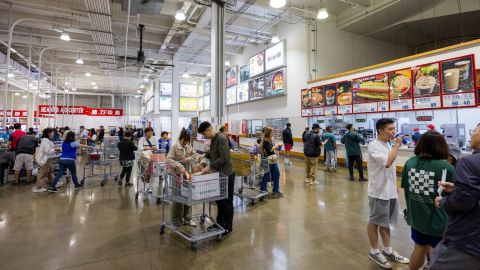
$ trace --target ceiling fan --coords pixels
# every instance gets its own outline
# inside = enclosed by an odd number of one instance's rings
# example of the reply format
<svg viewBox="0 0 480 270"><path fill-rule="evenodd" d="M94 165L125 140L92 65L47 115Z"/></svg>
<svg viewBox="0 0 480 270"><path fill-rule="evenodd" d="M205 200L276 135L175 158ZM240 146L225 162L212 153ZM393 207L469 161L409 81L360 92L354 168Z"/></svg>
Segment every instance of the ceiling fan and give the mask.
<svg viewBox="0 0 480 270"><path fill-rule="evenodd" d="M174 67L174 65L170 64L160 64L146 63L145 60L145 55L143 49L143 32L145 28L144 24L139 24L137 28L140 34L140 44L139 51L137 51L137 57L123 56L118 56L117 60L121 61L125 61L125 57L127 62L133 63L121 67L117 67L117 69L122 69L126 68L131 67L145 68L154 72L158 71L154 68L157 67Z"/></svg>

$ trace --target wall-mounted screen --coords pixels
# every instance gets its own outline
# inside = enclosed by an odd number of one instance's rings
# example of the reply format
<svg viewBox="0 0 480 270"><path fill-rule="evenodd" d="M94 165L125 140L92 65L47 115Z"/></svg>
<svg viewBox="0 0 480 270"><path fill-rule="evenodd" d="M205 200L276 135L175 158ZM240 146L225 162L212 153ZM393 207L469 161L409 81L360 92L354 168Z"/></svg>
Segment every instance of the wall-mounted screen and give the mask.
<svg viewBox="0 0 480 270"><path fill-rule="evenodd" d="M246 82L239 84L237 87L237 103L244 102L248 101L249 98L248 93L248 82Z"/></svg>
<svg viewBox="0 0 480 270"><path fill-rule="evenodd" d="M237 78L238 72L238 67L236 66L232 66L234 67L227 68L226 73L226 86L229 87L237 84L238 76Z"/></svg>
<svg viewBox="0 0 480 270"><path fill-rule="evenodd" d="M197 85L191 84L180 84L180 96L183 97L197 97Z"/></svg>
<svg viewBox="0 0 480 270"><path fill-rule="evenodd" d="M285 93L285 74L284 70L279 70L272 72L265 75L265 88L266 96L271 96L280 95Z"/></svg>
<svg viewBox="0 0 480 270"><path fill-rule="evenodd" d="M264 76L249 80L248 84L249 94L249 100L253 100L263 98L265 97Z"/></svg>
<svg viewBox="0 0 480 270"><path fill-rule="evenodd" d="M172 95L172 84L170 83L161 83L160 86L160 95L164 95L168 96Z"/></svg>
<svg viewBox="0 0 480 270"><path fill-rule="evenodd" d="M250 73L250 77L255 77L255 76L263 73L265 69L264 63L265 65L265 55L263 51L250 58L249 65Z"/></svg>
<svg viewBox="0 0 480 270"><path fill-rule="evenodd" d="M239 72L240 74L240 83L242 83L246 81L250 78L250 69L249 65L246 65L241 67Z"/></svg>
<svg viewBox="0 0 480 270"><path fill-rule="evenodd" d="M265 50L265 70L267 71L272 70L276 68L281 67L285 65L285 42L282 41Z"/></svg>
<svg viewBox="0 0 480 270"><path fill-rule="evenodd" d="M237 94L237 86L233 86L226 89L226 105L229 105L234 104L238 101L236 100Z"/></svg>
<svg viewBox="0 0 480 270"><path fill-rule="evenodd" d="M187 111L192 112L197 111L197 98L180 97L180 111Z"/></svg>
<svg viewBox="0 0 480 270"><path fill-rule="evenodd" d="M172 108L172 98L167 96L160 96L160 110L171 110Z"/></svg>

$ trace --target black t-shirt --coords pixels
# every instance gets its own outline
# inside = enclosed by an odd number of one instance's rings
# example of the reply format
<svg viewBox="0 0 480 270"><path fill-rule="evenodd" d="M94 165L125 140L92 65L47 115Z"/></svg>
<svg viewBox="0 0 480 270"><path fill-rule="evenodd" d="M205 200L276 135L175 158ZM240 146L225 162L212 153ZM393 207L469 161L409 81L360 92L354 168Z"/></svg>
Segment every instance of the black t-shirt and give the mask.
<svg viewBox="0 0 480 270"><path fill-rule="evenodd" d="M27 135L20 138L17 145L16 154L28 154L32 155L35 153L35 149L38 147L39 143L38 144L38 139L33 136L29 135Z"/></svg>

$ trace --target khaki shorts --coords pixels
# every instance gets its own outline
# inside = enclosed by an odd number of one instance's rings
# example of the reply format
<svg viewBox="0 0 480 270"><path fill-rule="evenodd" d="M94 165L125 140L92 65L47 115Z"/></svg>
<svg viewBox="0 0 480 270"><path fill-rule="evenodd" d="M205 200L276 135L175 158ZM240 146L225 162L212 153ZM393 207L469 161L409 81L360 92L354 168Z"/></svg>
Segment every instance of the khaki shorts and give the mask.
<svg viewBox="0 0 480 270"><path fill-rule="evenodd" d="M33 170L33 155L27 154L18 154L15 159L15 163L13 169L15 171L20 171L24 166L27 171Z"/></svg>
<svg viewBox="0 0 480 270"><path fill-rule="evenodd" d="M398 206L397 199L383 200L375 198L369 197L369 205L370 211L369 218L369 222L381 227L388 228L392 225L396 224L398 220Z"/></svg>

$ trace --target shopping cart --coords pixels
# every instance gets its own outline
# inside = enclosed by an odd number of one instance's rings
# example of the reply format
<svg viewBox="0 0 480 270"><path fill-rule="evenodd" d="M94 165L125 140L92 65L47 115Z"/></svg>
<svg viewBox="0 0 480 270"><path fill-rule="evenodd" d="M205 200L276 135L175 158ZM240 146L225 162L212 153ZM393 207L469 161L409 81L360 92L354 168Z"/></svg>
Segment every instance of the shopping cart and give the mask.
<svg viewBox="0 0 480 270"><path fill-rule="evenodd" d="M137 200L140 193L144 195L144 196L148 196L150 191L147 186L150 181L153 181L151 185L151 196L157 199L157 203L160 203L163 197L164 193L164 175L167 169L166 156L165 149L154 151L156 152L152 154L147 154L144 152L137 154L137 184L137 188L135 192L135 200ZM141 189L141 184L143 185Z"/></svg>
<svg viewBox="0 0 480 270"><path fill-rule="evenodd" d="M258 155L254 147L244 147L236 151L231 153L233 167L237 178L240 179L240 187L233 193L242 199L250 200L251 204L254 205L258 199L258 201L263 201L268 192L264 192L258 189L262 178L264 174L269 172L269 166L267 158L263 158Z"/></svg>
<svg viewBox="0 0 480 270"><path fill-rule="evenodd" d="M84 166L83 171L83 177L82 181L85 181L85 179L90 178L102 176L101 186L104 186L109 177L112 176L112 165L113 161L106 158L106 154L103 149L94 147L88 147L87 161ZM101 174L95 175L95 166L103 168L103 173ZM91 167L91 176L86 174L87 167ZM107 168L109 168L109 173L107 173Z"/></svg>
<svg viewBox="0 0 480 270"><path fill-rule="evenodd" d="M222 234L226 231L220 225L216 223L210 215L211 211L211 202L226 199L228 196L228 177L216 172L204 175L193 175L191 180L186 179L181 175L170 172L165 174L165 196L168 201L191 206L202 204L203 208L202 213L198 214L192 214L190 220L197 224L195 227L184 225L184 218L173 220L173 206L171 209L170 221L167 223L165 219L165 204L162 204L162 223L160 231L161 236L165 233L165 226L191 243L191 250L196 250L198 241L215 237L220 241ZM208 203L208 213L207 211L206 203Z"/></svg>
<svg viewBox="0 0 480 270"><path fill-rule="evenodd" d="M118 160L120 155L119 148L118 150L119 137L117 136L112 136L110 137L104 137L103 143L102 144L103 148L103 152L105 156L105 160L112 161Z"/></svg>

